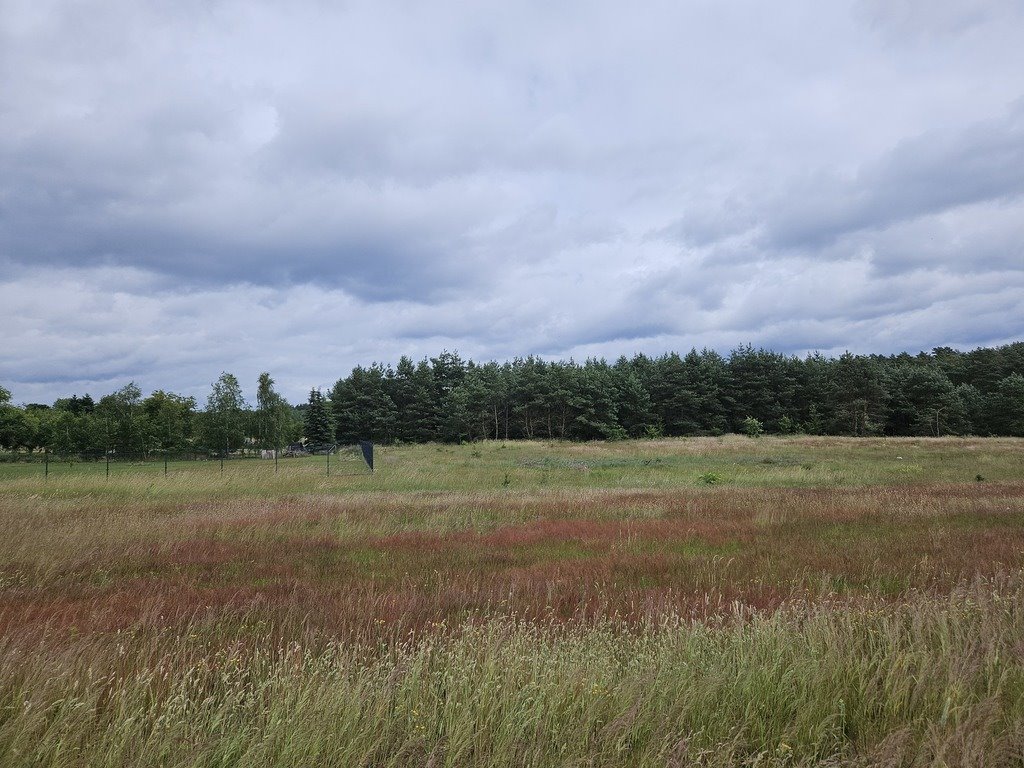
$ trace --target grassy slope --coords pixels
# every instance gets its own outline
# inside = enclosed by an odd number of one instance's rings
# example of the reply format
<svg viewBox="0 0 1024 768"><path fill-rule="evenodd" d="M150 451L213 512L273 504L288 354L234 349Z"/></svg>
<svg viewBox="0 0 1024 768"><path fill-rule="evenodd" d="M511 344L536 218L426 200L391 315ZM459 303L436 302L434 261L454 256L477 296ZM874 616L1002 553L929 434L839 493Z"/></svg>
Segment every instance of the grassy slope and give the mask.
<svg viewBox="0 0 1024 768"><path fill-rule="evenodd" d="M381 449L377 475L324 475L323 459L286 461L276 476L270 462L176 464L114 467L108 481L102 465L53 466L45 484L38 466L0 466L0 630L0 762L7 764L330 764L657 765L760 760L781 765L828 760L933 764L1019 764L1024 742L1024 586L1024 440L724 439L588 444L519 443ZM711 487L700 479L709 472L723 481Z"/></svg>

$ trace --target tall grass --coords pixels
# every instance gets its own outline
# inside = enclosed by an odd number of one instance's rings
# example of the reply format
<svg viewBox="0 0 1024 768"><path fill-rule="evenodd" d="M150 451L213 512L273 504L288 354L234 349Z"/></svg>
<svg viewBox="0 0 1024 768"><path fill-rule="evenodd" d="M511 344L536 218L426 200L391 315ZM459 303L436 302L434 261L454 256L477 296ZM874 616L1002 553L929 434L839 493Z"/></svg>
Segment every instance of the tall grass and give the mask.
<svg viewBox="0 0 1024 768"><path fill-rule="evenodd" d="M376 645L339 643L314 635L285 643L264 627L239 625L232 632L195 622L175 632L122 633L44 653L9 643L0 652L0 758L6 764L120 766L347 766L780 765L1019 765L1024 753L1024 578L1019 574L961 585L946 597L917 596L895 605L868 600L835 606L800 603L766 614L737 605L713 622L692 623L668 614L645 626L627 626L609 619L590 625L522 623L512 618L439 627L426 636Z"/></svg>
<svg viewBox="0 0 1024 768"><path fill-rule="evenodd" d="M326 477L315 463L298 461L274 476L269 463L173 466L167 477L147 466L106 474L73 466L45 481L24 467L0 470L0 765L47 766L345 766L1024 765L1024 441L763 439L733 438L577 445L536 443L404 447L384 450L377 476ZM723 480L712 486L699 479L707 471Z"/></svg>

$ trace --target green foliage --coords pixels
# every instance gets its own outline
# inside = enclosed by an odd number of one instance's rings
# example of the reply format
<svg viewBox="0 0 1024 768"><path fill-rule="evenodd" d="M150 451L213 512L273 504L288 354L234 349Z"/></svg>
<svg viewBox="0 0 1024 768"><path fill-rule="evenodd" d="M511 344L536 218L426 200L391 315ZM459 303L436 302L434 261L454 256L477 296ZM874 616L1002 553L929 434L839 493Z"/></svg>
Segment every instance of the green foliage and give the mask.
<svg viewBox="0 0 1024 768"><path fill-rule="evenodd" d="M718 485L724 482L724 477L718 473L709 471L701 474L698 479L705 485Z"/></svg>
<svg viewBox="0 0 1024 768"><path fill-rule="evenodd" d="M392 379L381 365L375 364L368 368L356 367L347 379L338 380L331 391L330 398L337 439L340 443L348 444L367 439L377 442L389 442L394 439L398 417L398 410L388 391Z"/></svg>
<svg viewBox="0 0 1024 768"><path fill-rule="evenodd" d="M463 442L485 439L607 440L748 433L749 418L759 422L764 433L868 436L1024 435L1024 341L1002 347L962 353L942 346L930 354L890 356L845 354L834 359L815 354L801 360L747 345L733 350L726 359L712 350L618 359L613 365L602 359L551 362L532 356L503 363L478 364L450 351L415 362L403 356L395 368L378 363L357 367L333 385L327 403L336 441L347 444L366 438L379 443ZM48 449L59 454L146 456L158 452L225 451L247 444L267 449L295 441L302 433L304 404L293 409L276 391L269 373L260 374L255 411L247 407L236 379L226 372L218 379L202 413L185 398L158 390L144 401L138 388L132 383L94 403L89 394L58 399L51 408L44 404L10 405L10 392L0 387L0 450Z"/></svg>
<svg viewBox="0 0 1024 768"><path fill-rule="evenodd" d="M96 407L95 411L100 420L95 423L97 440L104 449L126 457L143 455L145 448L145 434L141 420L141 389L132 382L111 394L102 397Z"/></svg>
<svg viewBox="0 0 1024 768"><path fill-rule="evenodd" d="M245 413L247 407L237 377L224 371L212 386L203 417L203 438L207 449L216 453L235 451L243 445L246 435L247 420Z"/></svg>
<svg viewBox="0 0 1024 768"><path fill-rule="evenodd" d="M643 437L654 440L664 437L664 430L661 424L653 423L645 425Z"/></svg>
<svg viewBox="0 0 1024 768"><path fill-rule="evenodd" d="M69 398L62 398L55 401L53 405L54 409L63 410L76 415L80 415L93 413L95 409L95 404L90 395L86 394L81 397L74 395Z"/></svg>
<svg viewBox="0 0 1024 768"><path fill-rule="evenodd" d="M799 424L792 418L788 415L784 415L779 421L779 431L781 434L788 435L797 433L800 429Z"/></svg>
<svg viewBox="0 0 1024 768"><path fill-rule="evenodd" d="M385 378L391 389L390 399L394 409L394 437L403 442L427 442L437 438L439 418L439 408L434 387L434 377L429 361L423 360L415 365L410 358L403 356L399 362L396 371ZM382 393L376 393L369 406L375 405L379 413L377 423L385 426L391 411L382 399ZM352 377L336 384L336 389L351 389ZM352 417L353 422L362 421L356 417ZM339 434L341 429L339 421Z"/></svg>
<svg viewBox="0 0 1024 768"><path fill-rule="evenodd" d="M278 449L294 441L299 437L300 426L293 410L286 401L274 388L274 380L267 371L258 376L257 393L257 410L255 416L255 436L257 445L265 450L271 448Z"/></svg>
<svg viewBox="0 0 1024 768"><path fill-rule="evenodd" d="M890 429L901 434L938 436L950 432L946 426L950 417L957 419L960 404L956 401L953 385L938 367L929 362L923 363L902 361L888 370L889 415Z"/></svg>
<svg viewBox="0 0 1024 768"><path fill-rule="evenodd" d="M36 440L26 411L6 404L0 404L0 448L8 450L15 450L34 447Z"/></svg>
<svg viewBox="0 0 1024 768"><path fill-rule="evenodd" d="M144 419L143 429L146 452L150 454L157 452L173 454L185 453L194 449L196 412L196 402L194 398L157 390L141 402L141 409Z"/></svg>
<svg viewBox="0 0 1024 768"><path fill-rule="evenodd" d="M747 420L753 414L772 431L777 430L779 420L794 409L798 391L797 360L762 349L754 350L749 344L733 350L728 361L728 376L726 380L724 398L733 415L732 426L738 431L749 435Z"/></svg>
<svg viewBox="0 0 1024 768"><path fill-rule="evenodd" d="M751 438L755 438L759 437L765 432L762 424L758 419L748 416L741 423L743 433Z"/></svg>
<svg viewBox="0 0 1024 768"><path fill-rule="evenodd" d="M830 433L856 436L866 436L880 433L884 426L889 391L886 387L885 370L876 359L844 353L835 363L831 375L835 386L828 390L828 400L820 403L820 408L829 415Z"/></svg>
<svg viewBox="0 0 1024 768"><path fill-rule="evenodd" d="M727 417L722 391L726 378L726 362L716 352L692 350L684 359L674 352L653 360L640 358L636 367L649 392L655 416L662 425L666 435L698 434L721 434L727 430Z"/></svg>
<svg viewBox="0 0 1024 768"><path fill-rule="evenodd" d="M1024 436L1024 375L1014 373L1000 380L994 392L989 395L987 404L988 422L997 434L1002 434L1016 436Z"/></svg>
<svg viewBox="0 0 1024 768"><path fill-rule="evenodd" d="M309 396L308 407L304 413L303 432L309 446L320 446L334 443L334 430L328 406L319 390L312 389Z"/></svg>

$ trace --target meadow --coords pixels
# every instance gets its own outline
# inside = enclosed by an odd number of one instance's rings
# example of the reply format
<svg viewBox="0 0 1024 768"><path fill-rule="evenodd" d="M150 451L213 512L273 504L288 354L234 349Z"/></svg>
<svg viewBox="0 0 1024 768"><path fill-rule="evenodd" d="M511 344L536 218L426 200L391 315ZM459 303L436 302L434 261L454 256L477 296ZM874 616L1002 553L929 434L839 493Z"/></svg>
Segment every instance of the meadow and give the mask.
<svg viewBox="0 0 1024 768"><path fill-rule="evenodd" d="M0 465L0 765L217 766L1024 765L1024 439L747 438L725 437L607 443L520 442L378 447L377 472L337 459L328 477L324 458L233 461L141 464L62 463Z"/></svg>

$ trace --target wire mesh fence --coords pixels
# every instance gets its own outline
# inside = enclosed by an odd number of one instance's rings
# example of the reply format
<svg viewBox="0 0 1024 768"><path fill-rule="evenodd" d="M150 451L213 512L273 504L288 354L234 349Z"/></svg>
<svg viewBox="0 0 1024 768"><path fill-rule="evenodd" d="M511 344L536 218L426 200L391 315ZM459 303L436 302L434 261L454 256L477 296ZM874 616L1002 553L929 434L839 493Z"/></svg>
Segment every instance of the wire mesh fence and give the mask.
<svg viewBox="0 0 1024 768"><path fill-rule="evenodd" d="M313 451L293 448L289 450L263 449L248 449L240 451L156 451L133 453L93 451L70 454L60 454L44 450L0 452L0 477L24 476L37 473L44 478L73 476L107 477L128 472L142 473L156 476L200 472L206 474L213 472L227 473L244 468L255 474L277 474L281 472L312 472L340 476L373 473L373 446L369 442L350 446L319 446Z"/></svg>

